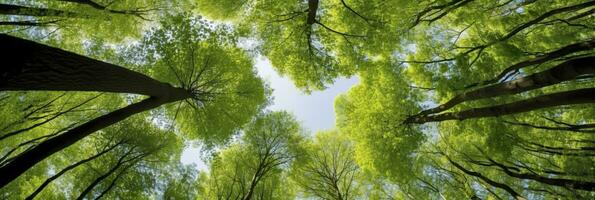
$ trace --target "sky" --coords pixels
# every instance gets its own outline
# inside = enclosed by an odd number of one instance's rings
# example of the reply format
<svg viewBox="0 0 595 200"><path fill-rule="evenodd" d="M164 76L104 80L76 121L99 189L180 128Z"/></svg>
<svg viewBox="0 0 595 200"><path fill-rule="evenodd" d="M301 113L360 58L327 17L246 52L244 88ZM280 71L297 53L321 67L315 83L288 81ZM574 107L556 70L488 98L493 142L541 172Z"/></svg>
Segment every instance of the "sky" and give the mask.
<svg viewBox="0 0 595 200"><path fill-rule="evenodd" d="M319 131L332 129L335 125L334 100L337 95L344 93L350 88L358 82L357 77L345 78L337 79L333 85L329 85L324 91L312 91L309 95L304 93L295 87L291 80L287 77L281 77L273 68L268 60L263 57L258 57L255 64L259 75L266 81L273 90L273 104L267 108L273 111L285 110L293 114L306 130L313 134ZM200 158L200 147L196 147L188 146L182 153L181 161L185 164L196 164L199 169L207 169L206 165Z"/></svg>

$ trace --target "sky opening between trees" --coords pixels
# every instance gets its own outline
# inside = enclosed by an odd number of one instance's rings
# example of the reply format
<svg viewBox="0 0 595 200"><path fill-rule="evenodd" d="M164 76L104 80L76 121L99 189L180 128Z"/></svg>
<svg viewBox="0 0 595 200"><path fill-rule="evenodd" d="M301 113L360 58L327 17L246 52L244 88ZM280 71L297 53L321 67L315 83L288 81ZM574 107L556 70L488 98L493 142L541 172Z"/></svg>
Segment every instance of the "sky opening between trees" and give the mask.
<svg viewBox="0 0 595 200"><path fill-rule="evenodd" d="M474 200L511 199L595 199L595 0L305 0L301 1L259 0L0 0L0 199L214 199L221 200L318 199L341 200L364 199L470 199ZM258 75L256 61L268 60L275 72L287 78L305 94L323 91L338 80L357 77L358 83L334 98L335 127L327 130L310 131L290 112L273 108L275 87ZM183 164L179 158L188 143L200 144L202 153L195 156L207 161L205 170Z"/></svg>

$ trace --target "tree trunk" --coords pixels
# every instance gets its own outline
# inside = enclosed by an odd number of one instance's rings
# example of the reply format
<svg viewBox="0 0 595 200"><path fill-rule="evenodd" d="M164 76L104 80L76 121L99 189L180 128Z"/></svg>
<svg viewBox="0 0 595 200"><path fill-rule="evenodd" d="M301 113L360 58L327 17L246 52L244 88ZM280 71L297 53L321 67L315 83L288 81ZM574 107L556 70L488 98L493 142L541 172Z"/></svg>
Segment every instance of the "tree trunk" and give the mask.
<svg viewBox="0 0 595 200"><path fill-rule="evenodd" d="M57 0L60 1L69 2L74 3L87 5L93 7L94 9L103 10L107 9L107 7L97 3L91 0Z"/></svg>
<svg viewBox="0 0 595 200"><path fill-rule="evenodd" d="M89 18L89 16L84 14L76 13L72 12L53 9L43 8L37 8L6 4L0 4L0 15L12 15L33 16L40 17L44 16L61 17L72 17L85 18Z"/></svg>
<svg viewBox="0 0 595 200"><path fill-rule="evenodd" d="M433 115L425 116L416 116L407 118L403 123L410 124L421 124L429 122L436 122L450 120L462 120L475 118L492 117L514 114L526 112L539 109L564 105L595 103L595 88L587 88L544 95L528 99L505 104L487 107L475 108L458 112L453 112Z"/></svg>
<svg viewBox="0 0 595 200"><path fill-rule="evenodd" d="M308 0L308 11L307 20L307 24L311 25L315 23L317 21L316 16L319 4L319 0Z"/></svg>
<svg viewBox="0 0 595 200"><path fill-rule="evenodd" d="M91 7L97 10L105 11L112 14L131 15L133 15L141 18L144 19L141 15L145 14L149 11L157 9L150 9L122 10L116 10L108 8L108 7L98 3L92 0L58 0L61 1L68 2L86 5Z"/></svg>
<svg viewBox="0 0 595 200"><path fill-rule="evenodd" d="M595 74L595 57L585 57L564 62L554 67L544 71L510 81L492 85L463 93L456 96L438 107L422 111L418 114L419 116L442 112L464 102L474 100L500 96L516 94L556 84L566 81L573 80L582 75Z"/></svg>
<svg viewBox="0 0 595 200"><path fill-rule="evenodd" d="M189 98L188 94L184 91L183 93L177 94L167 97L151 97L140 102L132 104L94 119L68 131L60 135L56 136L41 143L34 148L19 155L9 163L0 168L0 189L6 185L39 162L52 155L53 154L66 148L96 131L102 129L125 119L135 114L150 110L164 104Z"/></svg>
<svg viewBox="0 0 595 200"><path fill-rule="evenodd" d="M14 37L8 35L0 34L0 50L3 52L0 57L4 64L0 69L0 91L29 91L33 90L56 91L91 91L125 93L139 94L151 96L162 96L178 89L166 83L160 82L140 73L115 65L100 61L56 48Z"/></svg>
<svg viewBox="0 0 595 200"><path fill-rule="evenodd" d="M31 194L27 197L24 199L28 200L31 200L39 193L50 183L61 176L65 173L81 165L97 158L110 151L118 146L123 143L120 142L86 159L81 160L73 164L68 166L57 173L51 177L47 179Z"/></svg>
<svg viewBox="0 0 595 200"><path fill-rule="evenodd" d="M569 45L561 48L555 51L550 52L542 56L515 64L509 67L504 70L497 76L493 79L481 84L484 85L494 83L502 79L512 72L517 71L525 67L546 62L555 59L577 52L583 51L587 51L595 48L595 40L588 40L590 41L581 42Z"/></svg>
<svg viewBox="0 0 595 200"><path fill-rule="evenodd" d="M42 21L31 21L25 20L27 21L0 21L0 26L8 25L11 26L45 26L55 24L61 20Z"/></svg>

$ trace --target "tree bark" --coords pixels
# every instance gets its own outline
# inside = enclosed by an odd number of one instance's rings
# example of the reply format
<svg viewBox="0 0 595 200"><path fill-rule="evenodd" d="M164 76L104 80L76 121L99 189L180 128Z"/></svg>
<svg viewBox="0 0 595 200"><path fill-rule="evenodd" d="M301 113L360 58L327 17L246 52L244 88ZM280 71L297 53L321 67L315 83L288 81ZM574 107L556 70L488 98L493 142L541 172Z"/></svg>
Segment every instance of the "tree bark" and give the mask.
<svg viewBox="0 0 595 200"><path fill-rule="evenodd" d="M3 34L0 34L1 51L0 58L5 64L0 69L0 91L29 91L33 90L54 91L92 91L139 94L151 96L163 96L168 93L180 90L168 84L153 79L143 74L127 69L123 67L111 64L52 47Z"/></svg>
<svg viewBox="0 0 595 200"><path fill-rule="evenodd" d="M514 114L521 113L544 108L566 105L582 104L595 103L595 88L587 88L544 95L528 99L505 104L487 107L475 108L458 112L452 112L426 116L416 116L407 118L404 122L406 124L421 124L429 122L436 122L450 120L463 120L475 118L492 117Z"/></svg>
<svg viewBox="0 0 595 200"><path fill-rule="evenodd" d="M316 15L318 8L319 4L319 0L308 0L308 11L307 20L307 24L311 25L315 23L317 21L316 19Z"/></svg>
<svg viewBox="0 0 595 200"><path fill-rule="evenodd" d="M437 107L420 112L417 116L432 114L441 112L451 108L461 103L468 101L500 96L516 94L544 87L575 79L582 75L595 74L595 57L586 57L567 61L547 70L524 77L501 83L488 86L459 94L445 103Z"/></svg>
<svg viewBox="0 0 595 200"><path fill-rule="evenodd" d="M569 45L561 48L555 51L550 52L542 56L515 64L509 67L504 70L497 76L493 79L480 84L483 85L494 83L502 79L512 72L517 71L525 67L546 62L555 59L577 52L583 51L587 51L595 48L595 40L588 40L590 41L581 42Z"/></svg>
<svg viewBox="0 0 595 200"><path fill-rule="evenodd" d="M0 15L13 15L32 16L41 17L45 16L60 17L72 17L85 18L89 18L89 16L84 14L65 11L53 9L43 8L37 8L6 4L0 4Z"/></svg>

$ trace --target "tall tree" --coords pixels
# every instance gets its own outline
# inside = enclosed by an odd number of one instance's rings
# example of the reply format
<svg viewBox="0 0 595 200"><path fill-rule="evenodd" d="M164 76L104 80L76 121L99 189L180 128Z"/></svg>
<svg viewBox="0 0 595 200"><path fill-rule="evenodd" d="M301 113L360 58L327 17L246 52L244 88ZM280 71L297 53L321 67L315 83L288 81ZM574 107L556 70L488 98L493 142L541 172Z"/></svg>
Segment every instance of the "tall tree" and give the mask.
<svg viewBox="0 0 595 200"><path fill-rule="evenodd" d="M165 104L192 98L192 101L187 101L187 108L194 108L196 112L206 111L207 116L214 114L209 112L217 112L226 113L224 117L209 119L205 118L200 123L193 122L194 125L205 124L203 130L207 130L208 134L218 135L220 132L219 138L225 138L238 126L247 121L264 100L263 95L262 84L251 69L250 62L246 59L241 51L233 48L222 48L194 42L186 49L184 56L187 60L183 61L174 69L170 60L176 57L179 53L174 54L166 49L160 49L168 66L164 66L176 75L174 80L179 81L181 88L174 87L170 85L153 80L141 74L113 65L106 64L100 65L89 64L90 67L101 67L91 71L101 77L103 66L106 72L111 69L122 73L102 77L108 85L120 85L120 86L101 88L109 92L126 92L126 87L130 82L125 78L117 80L119 76L125 75L140 78L136 80L146 81L158 87L141 89L147 91L153 90L152 95L148 98L89 121L62 134L45 141L29 151L16 157L9 163L1 167L0 171L11 172L9 176L4 176L0 182L3 186L40 161L58 151L67 147L94 132L125 119L129 116L155 108ZM64 77L74 77L78 74L83 75L85 71L77 71L73 74L66 71L56 70L61 73L52 73L40 80L54 80L59 83L53 85L58 88L49 87L49 90L61 90L69 83L77 79ZM33 77L20 79L25 82L35 80L35 76L44 74L44 66L48 65L41 60L37 60L22 67L31 66L43 70L27 74L2 72L8 77L31 76ZM53 59L57 60L82 57L74 54L60 51L58 55L53 55ZM228 113L230 106L244 109L247 112L240 112L234 115ZM191 73L183 81L176 70L186 70ZM208 53L207 57L198 57L206 60L197 61L198 52ZM84 91L92 90L84 86L80 89L66 87L65 89ZM20 89L29 90L36 89L23 85ZM91 59L82 59L88 62L102 63ZM235 101L240 99L248 100L240 103ZM212 131L210 127L218 127L216 131ZM8 39L20 40L6 35ZM15 81L14 85L21 85L19 81ZM216 122L207 120L224 120ZM145 87L141 83L138 88ZM52 65L58 68L62 65ZM91 81L85 85L92 85ZM172 109L175 114L178 110ZM17 58L17 63L22 62ZM206 117L199 114L198 117ZM162 88L166 88L164 92Z"/></svg>

